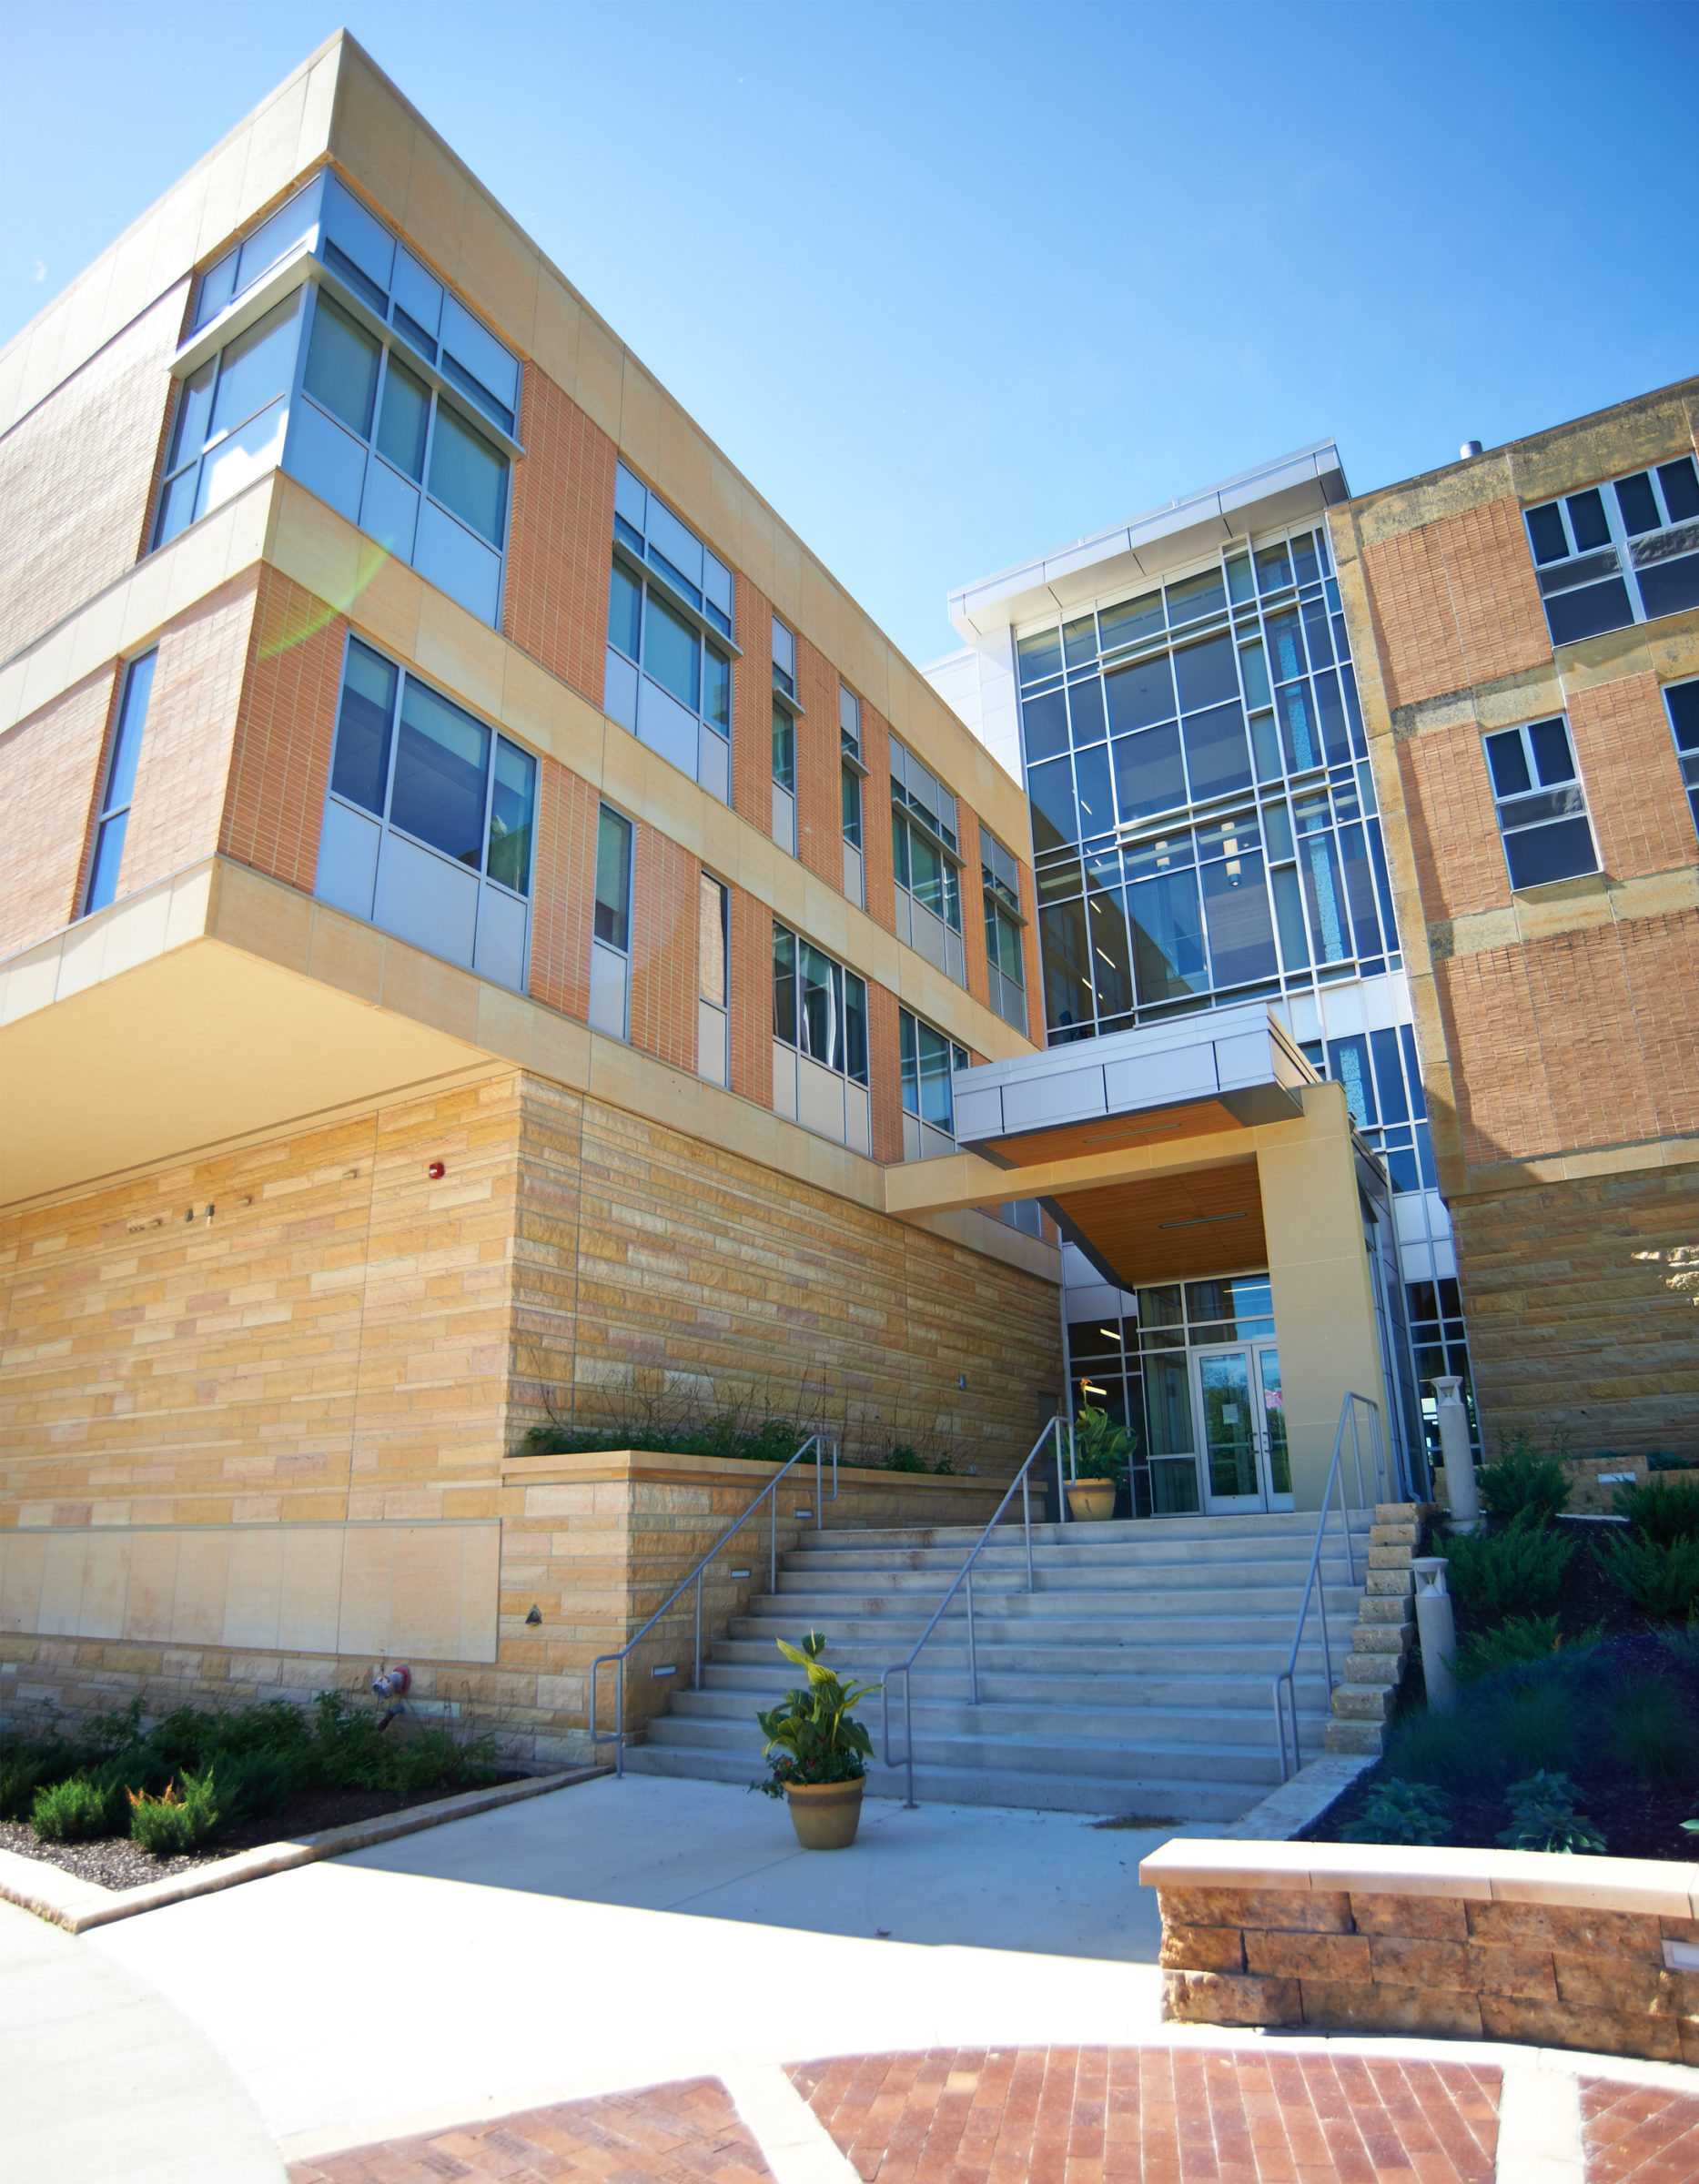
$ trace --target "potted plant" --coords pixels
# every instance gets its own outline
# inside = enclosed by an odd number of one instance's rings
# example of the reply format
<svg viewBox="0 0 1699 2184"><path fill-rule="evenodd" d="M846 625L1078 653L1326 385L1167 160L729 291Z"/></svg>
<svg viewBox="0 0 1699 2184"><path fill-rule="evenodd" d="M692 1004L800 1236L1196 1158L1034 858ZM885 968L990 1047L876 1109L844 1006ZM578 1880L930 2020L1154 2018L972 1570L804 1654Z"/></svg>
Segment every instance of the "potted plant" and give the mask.
<svg viewBox="0 0 1699 2184"><path fill-rule="evenodd" d="M1067 1489L1069 1512L1075 1520L1105 1521L1113 1516L1117 1486L1127 1478L1133 1438L1126 1429L1116 1425L1106 1411L1087 1404L1078 1411L1075 1430L1075 1481Z"/></svg>
<svg viewBox="0 0 1699 2184"><path fill-rule="evenodd" d="M870 1684L844 1687L834 1673L819 1663L827 1643L823 1633L810 1632L799 1649L780 1639L777 1646L785 1658L806 1670L808 1685L788 1691L779 1704L755 1716L766 1739L763 1756L772 1763L768 1778L753 1785L773 1797L785 1796L799 1843L806 1849L833 1849L850 1846L856 1834L871 1739L865 1728L852 1718L850 1708L878 1687Z"/></svg>

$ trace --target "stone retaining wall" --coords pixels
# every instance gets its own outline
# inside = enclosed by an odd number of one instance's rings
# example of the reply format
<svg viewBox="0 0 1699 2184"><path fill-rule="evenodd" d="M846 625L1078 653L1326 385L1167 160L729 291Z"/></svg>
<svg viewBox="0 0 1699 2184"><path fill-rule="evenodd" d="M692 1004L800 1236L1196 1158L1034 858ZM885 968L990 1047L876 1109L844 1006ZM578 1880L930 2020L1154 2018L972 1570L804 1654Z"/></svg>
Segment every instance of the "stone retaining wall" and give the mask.
<svg viewBox="0 0 1699 2184"><path fill-rule="evenodd" d="M1496 2039L1699 2065L1699 1969L1681 1968L1685 1955L1699 1967L1699 1865L1530 1853L1319 1844L1174 1840L1141 1862L1140 1881L1157 1888L1163 1924L1164 2017L1178 2022L1359 2030Z"/></svg>

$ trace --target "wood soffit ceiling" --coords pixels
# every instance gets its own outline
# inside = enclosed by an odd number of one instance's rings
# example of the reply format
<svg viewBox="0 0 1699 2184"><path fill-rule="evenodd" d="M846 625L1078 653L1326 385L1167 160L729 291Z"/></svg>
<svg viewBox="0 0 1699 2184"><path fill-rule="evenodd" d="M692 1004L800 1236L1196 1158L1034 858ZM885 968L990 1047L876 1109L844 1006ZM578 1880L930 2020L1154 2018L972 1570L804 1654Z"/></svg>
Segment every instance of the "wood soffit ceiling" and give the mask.
<svg viewBox="0 0 1699 2184"><path fill-rule="evenodd" d="M1114 1184L1047 1200L1067 1232L1118 1286L1128 1289L1175 1279L1195 1279L1261 1267L1267 1264L1267 1245L1256 1158L1203 1170Z"/></svg>
<svg viewBox="0 0 1699 2184"><path fill-rule="evenodd" d="M1219 1099L1213 1098L1120 1117L1094 1117L1082 1122L986 1140L970 1148L1021 1167L1148 1146L1154 1149L1180 1140L1243 1128L1244 1125Z"/></svg>

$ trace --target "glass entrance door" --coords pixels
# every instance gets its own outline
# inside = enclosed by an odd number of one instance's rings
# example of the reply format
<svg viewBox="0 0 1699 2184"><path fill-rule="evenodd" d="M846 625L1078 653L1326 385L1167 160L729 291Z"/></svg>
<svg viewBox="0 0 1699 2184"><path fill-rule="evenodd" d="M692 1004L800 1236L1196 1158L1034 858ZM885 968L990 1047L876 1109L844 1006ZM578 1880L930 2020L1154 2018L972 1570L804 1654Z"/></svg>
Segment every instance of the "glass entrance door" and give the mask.
<svg viewBox="0 0 1699 2184"><path fill-rule="evenodd" d="M1271 1343L1195 1351L1198 1421L1207 1508L1212 1514L1292 1508L1293 1504L1277 1349Z"/></svg>

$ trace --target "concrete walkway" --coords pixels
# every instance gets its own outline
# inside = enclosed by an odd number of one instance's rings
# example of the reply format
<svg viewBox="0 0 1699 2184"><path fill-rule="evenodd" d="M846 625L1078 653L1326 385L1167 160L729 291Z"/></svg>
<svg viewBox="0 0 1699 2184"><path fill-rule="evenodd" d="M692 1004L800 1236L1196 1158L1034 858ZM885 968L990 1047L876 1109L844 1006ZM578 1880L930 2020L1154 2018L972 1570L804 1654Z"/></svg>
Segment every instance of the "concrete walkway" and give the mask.
<svg viewBox="0 0 1699 2184"><path fill-rule="evenodd" d="M28 1912L0 1903L0 2177L31 2184L283 2184L284 2165L252 2099L215 2045L146 1981Z"/></svg>

